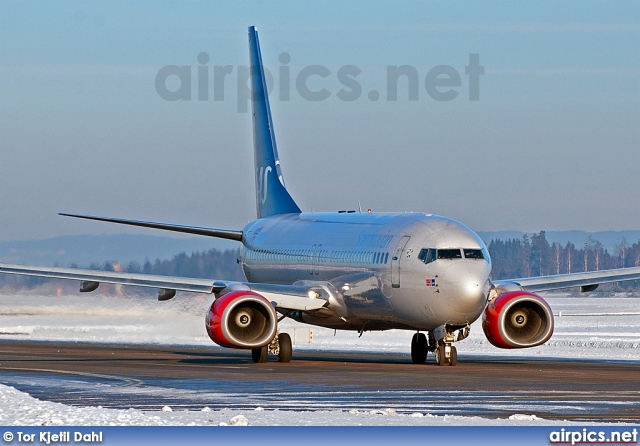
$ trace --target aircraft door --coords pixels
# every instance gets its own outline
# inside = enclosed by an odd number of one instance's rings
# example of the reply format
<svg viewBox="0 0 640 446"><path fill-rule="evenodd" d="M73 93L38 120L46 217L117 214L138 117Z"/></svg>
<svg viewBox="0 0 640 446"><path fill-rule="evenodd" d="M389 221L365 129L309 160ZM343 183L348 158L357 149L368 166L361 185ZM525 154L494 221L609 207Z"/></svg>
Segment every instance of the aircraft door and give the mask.
<svg viewBox="0 0 640 446"><path fill-rule="evenodd" d="M391 268L392 288L400 288L400 275L401 265L400 263L403 251L411 237L406 235L401 238L396 247L393 253L391 264Z"/></svg>

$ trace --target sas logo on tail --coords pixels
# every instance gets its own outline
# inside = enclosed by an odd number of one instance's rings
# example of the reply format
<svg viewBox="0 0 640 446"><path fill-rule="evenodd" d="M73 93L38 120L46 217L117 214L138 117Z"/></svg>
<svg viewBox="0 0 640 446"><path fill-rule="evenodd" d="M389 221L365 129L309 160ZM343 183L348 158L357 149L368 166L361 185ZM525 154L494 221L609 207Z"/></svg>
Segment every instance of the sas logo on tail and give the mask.
<svg viewBox="0 0 640 446"><path fill-rule="evenodd" d="M267 166L266 168L264 167L257 169L257 199L260 203L264 205L266 203L268 194L268 175L272 170L272 166Z"/></svg>
<svg viewBox="0 0 640 446"><path fill-rule="evenodd" d="M434 278L432 279L426 279L426 286L429 287L433 287L437 286L436 283L436 279Z"/></svg>

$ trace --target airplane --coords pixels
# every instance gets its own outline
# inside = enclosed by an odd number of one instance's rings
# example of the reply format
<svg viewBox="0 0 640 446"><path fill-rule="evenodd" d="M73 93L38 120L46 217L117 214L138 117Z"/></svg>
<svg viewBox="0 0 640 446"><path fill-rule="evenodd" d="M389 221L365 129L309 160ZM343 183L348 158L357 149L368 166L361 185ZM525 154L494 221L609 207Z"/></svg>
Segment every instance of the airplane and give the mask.
<svg viewBox="0 0 640 446"><path fill-rule="evenodd" d="M640 279L640 267L505 280L491 280L492 263L486 245L476 233L461 223L443 216L421 213L390 213L343 211L332 213L303 213L286 188L277 149L257 30L254 26L248 28L249 39L257 219L240 230L190 226L106 217L60 213L65 216L228 239L240 242L240 262L247 280L242 282L219 279L198 279L63 268L0 264L0 273L80 280L80 292L94 292L101 282L157 288L160 302L173 298L177 291L212 294L215 298L204 319L209 338L219 346L251 350L253 362L265 363L271 353L281 363L291 362L292 344L289 334L279 331L278 325L285 317L310 325L360 332L396 329L412 330L411 355L413 363L425 363L429 353L433 353L436 365L457 365L457 348L452 344L467 337L472 323L481 317L483 330L490 344L503 349L526 348L542 344L552 337L554 322L551 308L537 292L578 286L582 292L592 291L602 283Z"/></svg>

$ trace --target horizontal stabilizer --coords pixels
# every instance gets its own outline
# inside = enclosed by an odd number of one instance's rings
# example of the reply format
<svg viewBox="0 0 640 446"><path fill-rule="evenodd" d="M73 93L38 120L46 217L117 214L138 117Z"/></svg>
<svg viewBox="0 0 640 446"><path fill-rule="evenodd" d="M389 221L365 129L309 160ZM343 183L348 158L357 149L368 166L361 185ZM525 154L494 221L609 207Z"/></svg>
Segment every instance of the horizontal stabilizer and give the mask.
<svg viewBox="0 0 640 446"><path fill-rule="evenodd" d="M59 215L92 220L123 224L134 226L144 227L177 232L220 238L238 241L242 241L243 234L242 230L219 229L193 226L189 226L154 222L132 220L104 217L80 215L64 213L59 213Z"/></svg>

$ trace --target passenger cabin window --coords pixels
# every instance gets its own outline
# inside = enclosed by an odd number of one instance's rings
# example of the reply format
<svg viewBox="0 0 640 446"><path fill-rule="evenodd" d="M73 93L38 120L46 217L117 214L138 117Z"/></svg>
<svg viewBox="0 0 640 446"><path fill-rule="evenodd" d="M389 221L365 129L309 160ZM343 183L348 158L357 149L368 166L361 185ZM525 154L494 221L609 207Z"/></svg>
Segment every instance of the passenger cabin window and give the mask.
<svg viewBox="0 0 640 446"><path fill-rule="evenodd" d="M418 259L422 261L426 264L430 263L436 260L436 249L430 248L424 248L419 252Z"/></svg>
<svg viewBox="0 0 640 446"><path fill-rule="evenodd" d="M437 252L437 259L458 259L462 258L462 253L460 249L438 249Z"/></svg>
<svg viewBox="0 0 640 446"><path fill-rule="evenodd" d="M464 249L464 254L465 258L472 259L484 259L484 256L481 249Z"/></svg>

